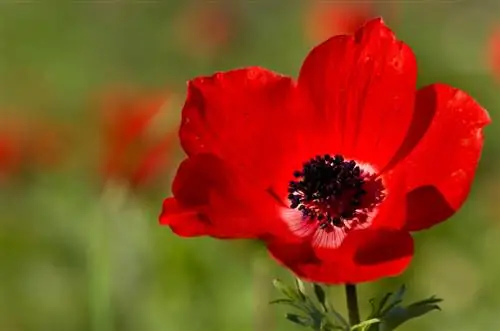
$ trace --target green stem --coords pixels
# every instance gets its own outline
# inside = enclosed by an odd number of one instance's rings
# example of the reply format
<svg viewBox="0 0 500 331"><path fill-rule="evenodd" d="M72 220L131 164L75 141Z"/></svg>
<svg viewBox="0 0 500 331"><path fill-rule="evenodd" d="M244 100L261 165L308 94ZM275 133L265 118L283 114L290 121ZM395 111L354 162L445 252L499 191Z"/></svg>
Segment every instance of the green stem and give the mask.
<svg viewBox="0 0 500 331"><path fill-rule="evenodd" d="M356 325L360 323L360 319L357 295L356 285L349 284L345 284L345 288L347 305L349 320L350 325L352 326Z"/></svg>
<svg viewBox="0 0 500 331"><path fill-rule="evenodd" d="M254 316L255 330L266 331L274 329L273 325L273 318L268 308L268 304L272 299L269 290L268 281L270 277L268 264L267 263L267 256L256 255L253 264L253 282L255 298L254 299L255 304L254 309Z"/></svg>
<svg viewBox="0 0 500 331"><path fill-rule="evenodd" d="M90 310L90 325L89 329L92 331L109 331L113 330L112 322L111 287L111 276L109 250L109 231L107 222L98 212L87 220L88 230L87 235L87 261L88 283L88 302Z"/></svg>

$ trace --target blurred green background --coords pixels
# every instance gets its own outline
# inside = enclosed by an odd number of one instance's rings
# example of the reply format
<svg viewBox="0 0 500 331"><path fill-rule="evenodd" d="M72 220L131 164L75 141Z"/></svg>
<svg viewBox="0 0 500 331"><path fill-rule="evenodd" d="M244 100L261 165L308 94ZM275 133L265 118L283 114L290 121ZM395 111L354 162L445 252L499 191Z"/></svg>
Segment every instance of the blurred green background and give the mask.
<svg viewBox="0 0 500 331"><path fill-rule="evenodd" d="M169 156L169 167L151 185L133 189L124 181L110 180L103 183L96 173L102 141L95 115L102 111L91 102L94 96L118 84L134 86L141 91L164 91L170 95L164 111L167 119L158 127L161 135L176 128L184 96L186 80L192 77L249 65L259 65L290 75L296 75L303 59L315 41L308 37L305 17L313 1L264 0L190 1L17 1L1 0L0 5L0 115L61 124L65 129L63 161L52 167L39 167L29 164L0 185L0 331L80 330L99 331L191 331L300 330L283 318L284 308L267 306L269 301L279 296L270 283L277 276L291 282L293 278L269 259L264 249L255 243L239 241L225 242L206 238L180 239L158 224L157 218L163 198L170 194L170 180L183 154L177 146ZM500 307L500 211L499 130L495 119L500 107L497 82L490 62L489 39L496 23L500 24L500 6L493 1L413 1L377 2L377 11L414 50L419 62L419 85L435 82L444 82L466 90L490 111L494 123L487 128L484 155L469 200L456 216L432 230L416 234L417 251L413 264L402 277L358 286L363 312L368 310L367 300L405 282L410 287L409 299L419 299L435 294L445 298L442 312L436 312L401 327L401 331L432 330L474 331L479 330L500 330L498 315ZM331 298L343 311L344 301L342 289L331 288ZM214 16L204 15L205 11L220 13Z"/></svg>

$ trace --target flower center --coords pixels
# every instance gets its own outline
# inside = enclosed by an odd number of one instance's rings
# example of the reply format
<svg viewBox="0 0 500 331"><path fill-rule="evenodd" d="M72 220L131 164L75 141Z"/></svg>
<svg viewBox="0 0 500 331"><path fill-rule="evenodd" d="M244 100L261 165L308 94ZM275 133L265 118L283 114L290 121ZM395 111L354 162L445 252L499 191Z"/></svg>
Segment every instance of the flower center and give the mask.
<svg viewBox="0 0 500 331"><path fill-rule="evenodd" d="M370 212L383 201L385 197L383 184L381 178L359 165L353 160L346 160L340 155L331 156L327 155L322 156L318 155L305 163L302 170L293 172L296 179L290 182L288 190L289 194L290 208L297 209L302 212L304 220L308 222L318 222L321 229L331 231L335 228L351 229L367 222Z"/></svg>

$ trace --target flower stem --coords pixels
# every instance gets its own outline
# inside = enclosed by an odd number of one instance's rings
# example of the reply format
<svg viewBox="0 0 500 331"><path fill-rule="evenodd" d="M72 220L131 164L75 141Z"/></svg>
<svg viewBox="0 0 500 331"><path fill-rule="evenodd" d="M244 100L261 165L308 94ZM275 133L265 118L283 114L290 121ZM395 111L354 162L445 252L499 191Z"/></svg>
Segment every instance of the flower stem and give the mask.
<svg viewBox="0 0 500 331"><path fill-rule="evenodd" d="M89 219L87 223L89 227L87 236L88 244L87 248L88 274L88 302L90 310L90 319L91 323L90 330L95 331L107 331L113 329L112 322L112 318L113 314L111 300L111 272L109 262L109 230L106 223L101 217L94 217Z"/></svg>
<svg viewBox="0 0 500 331"><path fill-rule="evenodd" d="M348 284L346 284L345 287L347 306L348 310L349 322L351 326L352 326L356 325L360 323L360 319L358 303L357 296L356 285Z"/></svg>
<svg viewBox="0 0 500 331"><path fill-rule="evenodd" d="M255 304L254 309L254 314L255 330L266 331L274 329L273 324L272 326L273 319L268 308L268 302L272 301L271 295L269 292L268 281L271 276L269 274L269 270L267 262L267 256L255 255L253 265L253 277L255 298L254 299ZM265 257L266 260L262 259Z"/></svg>

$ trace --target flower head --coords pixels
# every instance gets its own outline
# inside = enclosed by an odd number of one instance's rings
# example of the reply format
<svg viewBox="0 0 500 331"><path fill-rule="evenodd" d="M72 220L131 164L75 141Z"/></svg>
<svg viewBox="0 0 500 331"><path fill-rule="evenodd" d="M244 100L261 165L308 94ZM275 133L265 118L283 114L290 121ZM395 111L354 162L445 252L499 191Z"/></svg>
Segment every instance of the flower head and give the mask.
<svg viewBox="0 0 500 331"><path fill-rule="evenodd" d="M397 39L380 18L368 22L353 35L342 35L331 38L313 49L304 61L297 81L259 67L239 69L189 81L187 99L183 109L180 138L187 157L180 166L173 184L173 197L165 200L159 221L181 236L207 235L220 238L258 238L266 241L272 256L304 279L328 283L355 283L398 274L406 268L413 254L413 242L410 232L428 228L447 219L462 205L468 194L481 153L483 142L482 128L491 121L487 112L463 91L443 84L435 84L416 90L417 66L415 56L409 47Z"/></svg>
<svg viewBox="0 0 500 331"><path fill-rule="evenodd" d="M349 34L353 33L368 20L376 16L376 10L374 5L371 1L365 2L328 2L315 0L308 2L308 6L305 18L306 33L309 40L316 42L324 40L332 35L343 34Z"/></svg>
<svg viewBox="0 0 500 331"><path fill-rule="evenodd" d="M489 38L487 56L488 54L488 62L490 66L491 72L495 79L500 79L500 27L495 27L492 31L492 33Z"/></svg>
<svg viewBox="0 0 500 331"><path fill-rule="evenodd" d="M7 179L28 168L31 170L45 168L51 168L62 163L64 155L67 149L67 134L61 125L45 120L31 121L27 118L15 117L4 117L0 127L0 177Z"/></svg>
<svg viewBox="0 0 500 331"><path fill-rule="evenodd" d="M195 2L195 3L187 5L174 22L175 26L174 31L182 49L189 55L195 57L212 57L217 55L226 48L231 41L235 28L234 19L232 14L227 6L217 2Z"/></svg>
<svg viewBox="0 0 500 331"><path fill-rule="evenodd" d="M7 133L3 132L0 137L0 176L3 177L9 176L17 170L22 162L22 149L16 138Z"/></svg>
<svg viewBox="0 0 500 331"><path fill-rule="evenodd" d="M169 154L175 142L173 135L168 132L162 136L155 135L150 130L153 121L167 101L167 96L161 93L155 94L143 94L123 88L106 94L102 100L100 108L101 112L104 145L102 163L104 177L117 179L125 181L134 187L145 183L153 179L164 167L169 158Z"/></svg>

